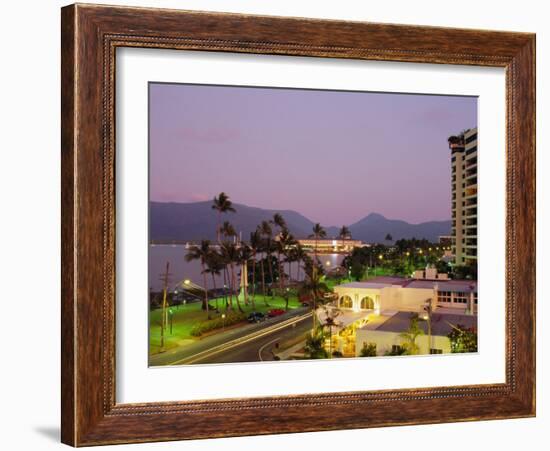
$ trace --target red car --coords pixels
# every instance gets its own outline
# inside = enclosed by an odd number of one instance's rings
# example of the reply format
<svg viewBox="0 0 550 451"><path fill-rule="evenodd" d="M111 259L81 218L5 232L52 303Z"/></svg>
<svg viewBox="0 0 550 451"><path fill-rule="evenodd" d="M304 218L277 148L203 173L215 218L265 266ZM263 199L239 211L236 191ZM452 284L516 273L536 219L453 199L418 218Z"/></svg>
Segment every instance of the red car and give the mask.
<svg viewBox="0 0 550 451"><path fill-rule="evenodd" d="M285 310L281 309L272 309L268 311L268 316L271 317L275 317L281 315L285 313Z"/></svg>

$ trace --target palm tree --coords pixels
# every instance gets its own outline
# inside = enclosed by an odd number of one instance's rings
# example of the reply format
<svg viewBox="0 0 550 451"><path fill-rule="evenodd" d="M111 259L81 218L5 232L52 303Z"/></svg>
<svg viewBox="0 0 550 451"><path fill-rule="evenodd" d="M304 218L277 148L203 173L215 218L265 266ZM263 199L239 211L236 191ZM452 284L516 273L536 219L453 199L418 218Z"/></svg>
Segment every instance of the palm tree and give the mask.
<svg viewBox="0 0 550 451"><path fill-rule="evenodd" d="M294 251L294 256L295 260L298 264L297 267L296 278L297 282L299 280L300 262L304 262L307 257L308 259L308 256L306 252L302 246L299 243L295 246Z"/></svg>
<svg viewBox="0 0 550 451"><path fill-rule="evenodd" d="M239 250L235 244L228 241L223 241L221 245L221 253L223 257L225 264L229 266L230 270L230 278L229 276L230 284L230 309L234 308L233 307L233 295L235 291L236 285L235 268L235 264L240 262ZM243 311L240 305L238 296L236 296L237 304L239 311Z"/></svg>
<svg viewBox="0 0 550 451"><path fill-rule="evenodd" d="M304 266L305 278L302 284L301 290L310 293L313 301L313 310L312 314L313 318L313 332L315 332L317 325L317 319L316 315L317 305L317 300L320 296L320 292L328 291L328 289L322 278L323 276L323 269L319 262L306 258L304 262Z"/></svg>
<svg viewBox="0 0 550 451"><path fill-rule="evenodd" d="M279 265L279 271L280 289L282 294L284 288L285 276L283 265L281 261L281 255L285 256L288 261L294 246L297 242L294 237L289 231L286 227L281 230L277 244L277 248ZM290 268L289 270L289 279L290 277Z"/></svg>
<svg viewBox="0 0 550 451"><path fill-rule="evenodd" d="M252 266L253 264L252 273L252 279L253 283L252 290L252 305L255 310L255 298L256 276L256 257L258 252L261 248L261 237L260 233L256 230L250 234L249 244L252 254ZM265 281L263 281L264 291L264 301L265 299Z"/></svg>
<svg viewBox="0 0 550 451"><path fill-rule="evenodd" d="M209 310L208 293L206 272L205 270L208 258L210 253L211 253L210 242L209 240L201 240L200 244L191 248L185 256L185 261L190 262L196 260L200 260L203 277L204 291L204 298L202 306L202 310L206 310L208 319L211 319Z"/></svg>
<svg viewBox="0 0 550 451"><path fill-rule="evenodd" d="M244 287L240 287L244 290L244 299L245 305L248 305L248 274L243 274L243 272L247 267L250 260L253 256L253 252L250 246L244 243L240 243L242 244L238 247L239 255L239 262L241 266L241 278L244 282ZM254 309L254 302L253 307Z"/></svg>
<svg viewBox="0 0 550 451"><path fill-rule="evenodd" d="M217 290L216 283L216 276L220 275L222 270L224 270L225 266L223 263L222 257L216 250L212 249L208 256L206 260L206 267L205 272L211 275L213 286L214 292L215 294ZM218 301L218 296L215 297L216 307L216 312L219 312Z"/></svg>
<svg viewBox="0 0 550 451"><path fill-rule="evenodd" d="M283 280L284 272L282 268L281 255L284 251L281 244L280 239L281 236L285 230L288 232L286 222L283 217L280 213L275 213L271 222L279 228L279 233L276 239L278 240L276 244L277 254L277 264L279 276L279 287L280 293L282 296L283 286Z"/></svg>
<svg viewBox="0 0 550 451"><path fill-rule="evenodd" d="M228 221L224 221L220 228L220 234L226 239L236 236L236 231L232 224ZM231 278L229 272L229 264L227 261L224 267L224 283L226 279L228 283L231 287Z"/></svg>
<svg viewBox="0 0 550 451"><path fill-rule="evenodd" d="M221 239L221 217L222 213L232 212L236 212L235 208L233 207L228 195L223 192L222 191L219 195L214 197L213 202L212 209L217 211L218 216L217 227L216 234L217 232L217 242L220 243Z"/></svg>
<svg viewBox="0 0 550 451"><path fill-rule="evenodd" d="M316 223L313 228L313 230L312 228L313 234L310 235L310 238L314 238L315 240L315 247L314 252L316 260L318 260L317 255L318 239L326 237L326 232L322 226L318 223Z"/></svg>
<svg viewBox="0 0 550 451"><path fill-rule="evenodd" d="M408 354L418 354L419 350L419 346L416 343L416 338L421 335L424 335L424 331L419 327L418 322L419 320L418 315L412 315L410 320L410 324L408 329L404 332L399 335L405 342L402 347L407 351Z"/></svg>
<svg viewBox="0 0 550 451"><path fill-rule="evenodd" d="M265 258L263 256L260 260L261 279L262 283L262 289L263 299L266 306L269 306L266 296L265 275L265 267L264 262ZM266 245L259 225L255 232L257 235L259 240L257 243L257 248L259 252L265 254Z"/></svg>
<svg viewBox="0 0 550 451"><path fill-rule="evenodd" d="M323 359L327 358L328 354L324 347L324 340L325 338L322 330L317 331L315 330L307 335L304 350L307 356L311 359Z"/></svg>
<svg viewBox="0 0 550 451"><path fill-rule="evenodd" d="M226 238L228 238L233 237L237 235L236 231L234 227L229 221L225 221L222 225L220 229L220 233Z"/></svg>
<svg viewBox="0 0 550 451"><path fill-rule="evenodd" d="M287 228L286 222L283 217L280 213L275 213L273 216L272 223L278 227L281 231L286 228Z"/></svg>
<svg viewBox="0 0 550 451"><path fill-rule="evenodd" d="M288 265L288 281L291 282L292 277L292 263L293 263L297 261L297 254L296 249L297 248L293 247L289 249L287 249L285 256L285 260L284 260Z"/></svg>
<svg viewBox="0 0 550 451"><path fill-rule="evenodd" d="M351 238L351 232L349 228L345 225L344 225L340 228L339 233L339 237L343 242L344 246L346 241L347 240Z"/></svg>
<svg viewBox="0 0 550 451"><path fill-rule="evenodd" d="M340 327L341 323L337 322L336 319L342 312L337 309L328 309L325 305L324 309L325 313L325 321L321 325L322 329L328 328L329 332L329 358L332 358L332 342L333 330L332 332L333 327Z"/></svg>
<svg viewBox="0 0 550 451"><path fill-rule="evenodd" d="M270 283L272 299L274 298L273 286L274 276L273 278L272 257L272 252L273 248L272 235L273 231L270 222L264 220L260 225L260 232L264 237L264 249L268 262L268 268L269 270L271 283Z"/></svg>

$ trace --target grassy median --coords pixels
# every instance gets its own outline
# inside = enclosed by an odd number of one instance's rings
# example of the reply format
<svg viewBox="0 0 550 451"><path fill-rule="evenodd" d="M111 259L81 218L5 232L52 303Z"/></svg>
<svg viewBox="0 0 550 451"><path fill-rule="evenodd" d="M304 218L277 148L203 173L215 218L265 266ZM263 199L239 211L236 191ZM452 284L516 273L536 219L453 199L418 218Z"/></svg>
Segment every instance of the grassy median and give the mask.
<svg viewBox="0 0 550 451"><path fill-rule="evenodd" d="M206 311L201 309L201 302L196 302L183 305L169 307L173 313L172 320L172 331L170 331L170 320L165 334L165 348L166 350L193 342L199 338L191 336L191 330L196 324L208 321ZM284 298L276 295L273 299L269 296L265 297L268 305L264 303L263 296L256 296L255 307L254 309L250 298L247 306L241 300L241 306L246 315L253 311L265 313L272 309L284 309L286 302ZM149 351L151 355L157 354L160 350L161 322L162 309L150 310L149 323ZM219 314L214 310L210 310L211 319L219 318L224 311L224 298L218 298L218 303L220 310ZM302 306L295 295L289 298L289 309L294 309ZM215 308L216 300L210 300L210 306ZM238 311L236 306L234 300L234 311Z"/></svg>

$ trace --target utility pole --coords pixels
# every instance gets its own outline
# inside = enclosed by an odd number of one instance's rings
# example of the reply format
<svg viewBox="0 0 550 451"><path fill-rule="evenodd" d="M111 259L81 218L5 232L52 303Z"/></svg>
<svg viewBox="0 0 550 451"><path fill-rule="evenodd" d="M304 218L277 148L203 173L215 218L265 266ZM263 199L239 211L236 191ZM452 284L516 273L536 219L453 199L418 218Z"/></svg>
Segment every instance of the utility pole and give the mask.
<svg viewBox="0 0 550 451"><path fill-rule="evenodd" d="M167 325L167 292L169 280L169 260L166 264L166 268L165 273L161 276L161 280L163 283L163 293L161 325L161 332L160 351L164 353L165 347L165 333Z"/></svg>

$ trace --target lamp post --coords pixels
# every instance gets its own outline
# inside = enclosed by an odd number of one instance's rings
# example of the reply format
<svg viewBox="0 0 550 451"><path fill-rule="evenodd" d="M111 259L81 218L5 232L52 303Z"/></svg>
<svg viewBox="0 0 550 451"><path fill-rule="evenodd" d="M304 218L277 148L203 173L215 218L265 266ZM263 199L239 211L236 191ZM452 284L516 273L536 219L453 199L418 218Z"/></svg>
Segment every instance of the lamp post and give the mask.
<svg viewBox="0 0 550 451"><path fill-rule="evenodd" d="M429 353L431 354L432 347L432 343L431 322L431 318L433 309L432 304L432 300L430 297L426 302L426 303L423 309L426 313L426 315L424 315L423 319L427 320L428 324Z"/></svg>
<svg viewBox="0 0 550 451"><path fill-rule="evenodd" d="M222 313L221 318L222 316L222 332L226 331L225 330L225 320L226 316L225 313Z"/></svg>
<svg viewBox="0 0 550 451"><path fill-rule="evenodd" d="M173 330L173 311L170 307L168 310L168 315L170 326L170 333L172 336Z"/></svg>

